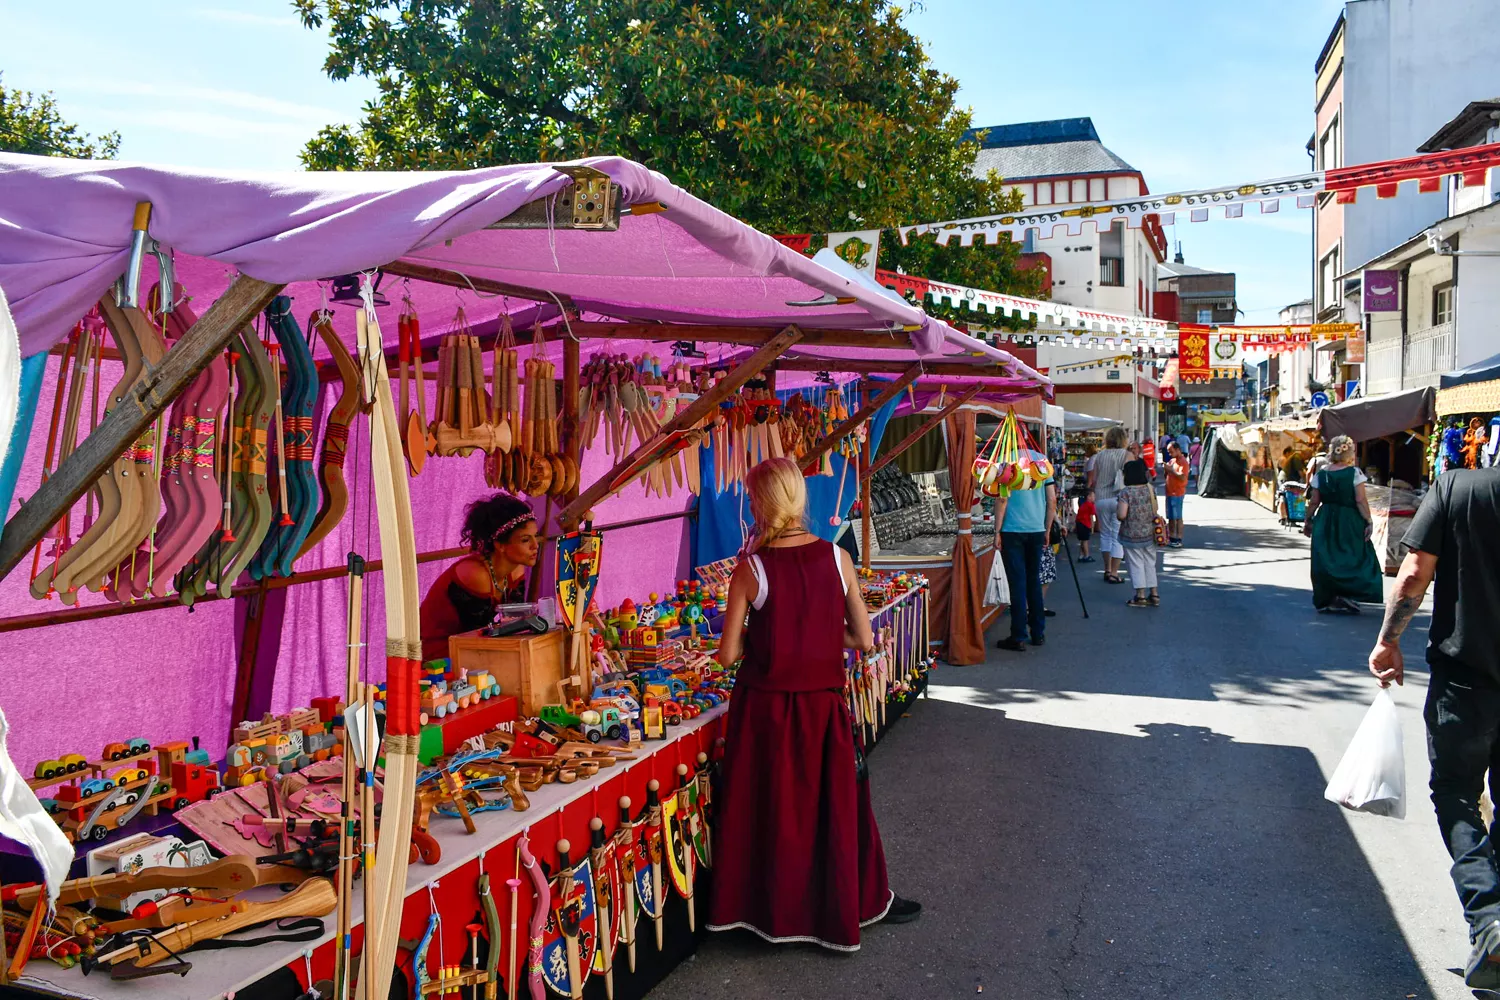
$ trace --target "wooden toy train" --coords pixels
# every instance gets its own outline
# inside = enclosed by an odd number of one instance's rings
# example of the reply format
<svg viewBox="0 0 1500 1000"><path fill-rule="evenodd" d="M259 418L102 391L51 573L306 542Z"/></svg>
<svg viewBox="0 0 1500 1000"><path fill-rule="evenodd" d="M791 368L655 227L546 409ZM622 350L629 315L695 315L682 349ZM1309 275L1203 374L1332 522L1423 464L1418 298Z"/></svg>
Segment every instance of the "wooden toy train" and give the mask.
<svg viewBox="0 0 1500 1000"><path fill-rule="evenodd" d="M318 706L277 715L268 714L259 722L243 722L236 726L221 770L198 744L179 741L152 746L146 739L136 738L107 744L96 760L75 752L39 762L28 784L34 791L51 790L41 801L65 835L74 841L101 841L139 816L155 816L162 810L176 810L207 798L228 787L246 786L342 753L341 703L336 699L318 699Z"/></svg>

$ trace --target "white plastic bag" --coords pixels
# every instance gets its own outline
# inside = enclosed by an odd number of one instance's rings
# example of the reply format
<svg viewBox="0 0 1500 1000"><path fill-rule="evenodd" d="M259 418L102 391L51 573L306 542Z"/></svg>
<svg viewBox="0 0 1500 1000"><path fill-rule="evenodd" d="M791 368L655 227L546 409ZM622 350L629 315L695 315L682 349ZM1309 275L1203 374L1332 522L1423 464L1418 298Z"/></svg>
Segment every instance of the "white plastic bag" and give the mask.
<svg viewBox="0 0 1500 1000"><path fill-rule="evenodd" d="M1382 688L1366 714L1325 790L1325 798L1349 809L1402 819L1406 816L1405 775L1402 732L1396 708L1388 692Z"/></svg>
<svg viewBox="0 0 1500 1000"><path fill-rule="evenodd" d="M996 550L992 560L992 564L983 597L983 604L987 607L996 607L1009 606L1010 598L1008 582L1000 552Z"/></svg>

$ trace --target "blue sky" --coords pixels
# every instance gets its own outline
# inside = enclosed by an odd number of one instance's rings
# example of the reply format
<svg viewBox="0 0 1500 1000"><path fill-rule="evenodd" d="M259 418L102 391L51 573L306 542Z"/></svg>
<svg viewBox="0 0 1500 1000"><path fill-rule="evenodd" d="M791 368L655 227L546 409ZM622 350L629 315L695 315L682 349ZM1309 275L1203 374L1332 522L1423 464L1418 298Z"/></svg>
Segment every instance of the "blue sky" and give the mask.
<svg viewBox="0 0 1500 1000"><path fill-rule="evenodd" d="M1092 118L1105 144L1144 173L1150 189L1157 192L1285 175L1308 169L1304 145L1312 130L1313 63L1342 5L1341 0L1266 0L1255 6L1175 0L1055 0L1043 4L972 0L923 0L909 19L939 68L961 80L960 102L973 107L977 126L1084 115ZM296 169L298 149L323 123L355 120L375 88L363 79L334 84L320 72L327 38L300 27L289 5L273 0L215 0L206 4L73 0L68 4L0 0L0 25L8 43L0 67L6 86L54 91L67 115L92 132L120 130L123 158L205 168ZM1274 320L1277 309L1309 294L1310 212L1286 210L1277 215L1177 225L1167 235L1182 242L1188 263L1237 272L1240 302L1250 323Z"/></svg>

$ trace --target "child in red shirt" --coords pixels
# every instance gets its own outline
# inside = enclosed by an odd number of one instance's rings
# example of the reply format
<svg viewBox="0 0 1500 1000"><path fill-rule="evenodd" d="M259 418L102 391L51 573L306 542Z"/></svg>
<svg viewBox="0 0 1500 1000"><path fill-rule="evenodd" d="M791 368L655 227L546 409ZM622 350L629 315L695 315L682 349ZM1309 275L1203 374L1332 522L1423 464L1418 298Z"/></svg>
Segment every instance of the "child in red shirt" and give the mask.
<svg viewBox="0 0 1500 1000"><path fill-rule="evenodd" d="M1078 539L1081 555L1080 562L1093 562L1090 553L1090 542L1096 521L1096 512L1094 500L1094 493L1090 490L1084 501L1079 504L1075 521L1075 533Z"/></svg>

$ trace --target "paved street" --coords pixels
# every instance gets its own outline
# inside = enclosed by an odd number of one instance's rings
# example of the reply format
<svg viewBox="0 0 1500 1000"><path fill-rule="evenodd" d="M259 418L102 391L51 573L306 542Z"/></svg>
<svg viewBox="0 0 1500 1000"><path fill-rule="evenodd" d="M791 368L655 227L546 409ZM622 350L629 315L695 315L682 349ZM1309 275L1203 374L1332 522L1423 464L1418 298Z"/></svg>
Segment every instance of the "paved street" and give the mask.
<svg viewBox="0 0 1500 1000"><path fill-rule="evenodd" d="M1075 997L1350 998L1470 997L1457 974L1468 944L1429 803L1420 710L1427 675L1414 669L1398 694L1407 745L1409 805L1405 821L1345 813L1322 799L1323 788L1375 690L1363 662L1379 621L1373 608L1360 618L1318 616L1310 605L1306 541L1250 502L1188 498L1189 549L1166 553L1160 610L1124 608L1128 588L1103 585L1097 563L1079 569L1092 618L1083 620L1065 563L1050 598L1056 609L1046 648L1015 655L995 650L982 667L940 667L931 693L873 754L871 774L894 887L927 907L919 923L867 930L860 954L840 957L809 947L773 948L747 936L714 936L651 997L655 1000L720 997ZM1407 665L1420 668L1426 613L1408 632Z"/></svg>

